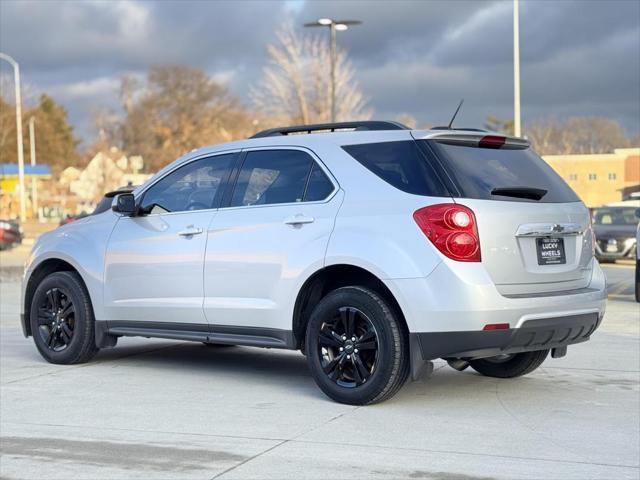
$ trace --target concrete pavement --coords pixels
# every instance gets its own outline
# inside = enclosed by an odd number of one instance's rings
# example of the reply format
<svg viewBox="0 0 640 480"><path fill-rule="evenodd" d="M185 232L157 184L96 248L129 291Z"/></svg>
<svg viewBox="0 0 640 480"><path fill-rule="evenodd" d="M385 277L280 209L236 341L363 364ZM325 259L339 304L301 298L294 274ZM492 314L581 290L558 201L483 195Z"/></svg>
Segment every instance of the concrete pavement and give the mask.
<svg viewBox="0 0 640 480"><path fill-rule="evenodd" d="M515 380L488 379L469 370L459 373L439 361L431 379L408 384L390 401L370 407L344 406L328 400L313 383L301 353L238 347L217 349L198 344L158 340L122 339L116 349L102 351L91 364L75 366L54 366L43 361L30 340L22 337L18 324L18 285L14 278L3 279L0 288L0 478L149 478L209 479L214 478L329 478L500 479L537 478L554 479L637 478L640 474L640 377L639 310L631 295L632 268L606 267L607 275L616 283L603 325L588 343L572 346L565 359L549 359L534 374Z"/></svg>

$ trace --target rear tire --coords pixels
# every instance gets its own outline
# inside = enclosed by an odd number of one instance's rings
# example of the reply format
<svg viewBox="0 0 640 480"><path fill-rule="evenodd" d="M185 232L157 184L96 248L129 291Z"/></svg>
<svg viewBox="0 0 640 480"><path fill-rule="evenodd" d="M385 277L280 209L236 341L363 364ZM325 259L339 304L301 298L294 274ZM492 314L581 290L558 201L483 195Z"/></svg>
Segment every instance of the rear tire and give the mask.
<svg viewBox="0 0 640 480"><path fill-rule="evenodd" d="M74 364L87 362L93 358L99 350L95 343L95 321L90 298L85 286L80 276L74 272L63 271L50 274L39 284L34 293L31 304L30 313L31 330L35 344L41 354L48 362L56 364Z"/></svg>
<svg viewBox="0 0 640 480"><path fill-rule="evenodd" d="M485 376L497 378L513 378L525 375L532 372L542 364L548 355L549 349L536 351L526 352L511 355L501 360L501 356L472 360L469 361L470 366L479 373Z"/></svg>
<svg viewBox="0 0 640 480"><path fill-rule="evenodd" d="M391 306L376 292L362 287L350 286L337 289L326 295L313 310L306 330L305 349L308 366L316 383L325 394L337 402L353 405L365 405L380 402L393 396L404 384L409 373L409 352L406 328Z"/></svg>

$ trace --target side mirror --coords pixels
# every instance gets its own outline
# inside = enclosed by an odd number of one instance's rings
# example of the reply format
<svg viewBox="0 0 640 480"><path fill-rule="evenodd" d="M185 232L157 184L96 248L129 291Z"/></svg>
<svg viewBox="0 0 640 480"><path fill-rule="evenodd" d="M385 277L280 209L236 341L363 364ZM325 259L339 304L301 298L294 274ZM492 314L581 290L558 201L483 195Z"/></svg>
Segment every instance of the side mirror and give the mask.
<svg viewBox="0 0 640 480"><path fill-rule="evenodd" d="M112 205L112 211L122 214L126 216L134 216L137 210L134 195L131 193L123 193L115 196Z"/></svg>

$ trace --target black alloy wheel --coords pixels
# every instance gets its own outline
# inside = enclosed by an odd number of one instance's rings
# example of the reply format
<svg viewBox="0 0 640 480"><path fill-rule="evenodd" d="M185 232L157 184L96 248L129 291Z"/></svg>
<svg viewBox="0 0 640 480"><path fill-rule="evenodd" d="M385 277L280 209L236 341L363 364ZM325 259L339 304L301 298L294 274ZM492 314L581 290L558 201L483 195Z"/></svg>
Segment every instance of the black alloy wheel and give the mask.
<svg viewBox="0 0 640 480"><path fill-rule="evenodd" d="M385 297L366 287L355 285L338 288L326 294L313 309L306 327L304 349L310 371L316 383L327 396L338 402L354 405L366 405L380 402L393 396L403 385L409 373L408 331L400 315Z"/></svg>
<svg viewBox="0 0 640 480"><path fill-rule="evenodd" d="M46 291L46 295L42 300L38 309L38 332L48 349L57 352L67 349L73 338L75 327L75 308L71 299L68 294L60 288L55 287Z"/></svg>
<svg viewBox="0 0 640 480"><path fill-rule="evenodd" d="M378 358L378 337L375 327L367 315L357 308L348 306L336 309L332 318L322 324L317 342L317 352L320 357L322 367L326 375L337 384L343 387L352 388L357 387L365 383L375 371Z"/></svg>
<svg viewBox="0 0 640 480"><path fill-rule="evenodd" d="M29 317L31 333L39 352L48 362L56 364L74 364L88 362L99 350L96 344L96 328L94 315L90 297L84 282L78 273L69 271L61 271L50 274L39 283L30 299L30 306Z"/></svg>

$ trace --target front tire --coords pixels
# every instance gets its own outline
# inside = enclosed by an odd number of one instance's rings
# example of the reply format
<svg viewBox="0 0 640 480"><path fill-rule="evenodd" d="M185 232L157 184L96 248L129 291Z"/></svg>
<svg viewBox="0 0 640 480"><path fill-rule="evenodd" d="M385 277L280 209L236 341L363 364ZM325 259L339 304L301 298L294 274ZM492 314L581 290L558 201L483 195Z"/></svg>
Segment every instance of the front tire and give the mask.
<svg viewBox="0 0 640 480"><path fill-rule="evenodd" d="M497 378L513 378L525 375L537 369L544 361L548 355L549 349L508 355L502 355L494 357L472 360L469 361L470 366L479 373L486 376Z"/></svg>
<svg viewBox="0 0 640 480"><path fill-rule="evenodd" d="M95 320L89 295L80 276L74 272L63 271L50 274L39 284L34 293L31 304L30 315L31 330L35 344L41 354L48 362L56 364L74 364L87 362L99 351L95 343Z"/></svg>
<svg viewBox="0 0 640 480"><path fill-rule="evenodd" d="M362 287L350 286L333 290L321 300L312 312L306 332L305 347L307 362L313 377L320 389L328 396L337 402L354 405L365 405L380 402L393 396L406 381L409 371L408 345L406 328L391 306L376 292Z"/></svg>

